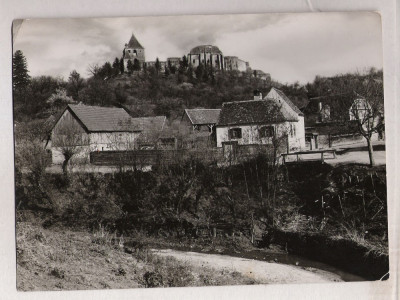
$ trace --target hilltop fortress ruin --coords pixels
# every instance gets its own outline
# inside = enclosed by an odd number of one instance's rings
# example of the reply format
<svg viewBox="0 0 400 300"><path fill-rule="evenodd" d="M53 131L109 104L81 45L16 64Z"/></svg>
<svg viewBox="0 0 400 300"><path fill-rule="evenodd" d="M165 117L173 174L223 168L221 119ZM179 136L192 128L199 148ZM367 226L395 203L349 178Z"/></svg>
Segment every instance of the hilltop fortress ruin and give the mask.
<svg viewBox="0 0 400 300"><path fill-rule="evenodd" d="M217 46L211 45L200 45L191 49L190 51L186 56L189 64L196 68L201 64L205 67L211 67L216 70L221 70L245 72L252 72L257 77L265 80L270 79L270 74L264 72L260 70L251 69L249 62L243 60L235 56L224 56L221 50ZM128 71L128 65L129 61L138 68L142 69L145 67L154 67L157 61L146 61L145 56L145 50L133 33L129 41L125 46L123 50L123 57L124 69ZM172 66L178 68L182 58L180 57L168 57L166 61L159 61L161 71L165 71L165 68Z"/></svg>

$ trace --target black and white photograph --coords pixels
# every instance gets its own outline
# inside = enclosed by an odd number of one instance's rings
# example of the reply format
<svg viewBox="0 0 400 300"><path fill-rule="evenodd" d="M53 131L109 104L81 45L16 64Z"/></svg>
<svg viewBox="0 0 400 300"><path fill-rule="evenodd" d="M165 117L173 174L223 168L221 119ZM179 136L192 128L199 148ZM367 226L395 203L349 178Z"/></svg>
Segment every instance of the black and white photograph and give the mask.
<svg viewBox="0 0 400 300"><path fill-rule="evenodd" d="M18 292L260 285L274 285L385 281L390 279L383 60L382 19L378 12L344 12L231 14L94 18L31 18L14 20L12 26L12 86L14 149L16 288Z"/></svg>

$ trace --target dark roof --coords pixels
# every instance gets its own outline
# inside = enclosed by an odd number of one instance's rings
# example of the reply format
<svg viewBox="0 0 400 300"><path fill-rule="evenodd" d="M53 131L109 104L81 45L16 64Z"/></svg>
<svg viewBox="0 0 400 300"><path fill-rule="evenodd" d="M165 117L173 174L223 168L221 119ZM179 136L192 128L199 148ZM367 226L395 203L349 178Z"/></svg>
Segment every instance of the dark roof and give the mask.
<svg viewBox="0 0 400 300"><path fill-rule="evenodd" d="M148 117L132 118L132 123L137 127L144 131L148 131L152 130L157 131L161 131L163 130L166 119L166 117L164 116L157 116L153 117Z"/></svg>
<svg viewBox="0 0 400 300"><path fill-rule="evenodd" d="M275 90L280 97L295 111L298 115L303 116L303 114L300 110L285 94L280 90L274 87L272 87L271 90Z"/></svg>
<svg viewBox="0 0 400 300"><path fill-rule="evenodd" d="M340 107L344 110L347 110L351 105L355 99L355 97L354 93L344 93L340 94L327 95L316 97L310 98L308 103L304 109L305 114L314 113L318 113L319 111L319 103L323 103L321 104L324 105L334 106L338 108Z"/></svg>
<svg viewBox="0 0 400 300"><path fill-rule="evenodd" d="M71 112L83 125L87 131L92 132L103 132L128 131L130 132L142 130L133 124L131 116L122 108L110 107L89 106L77 104L79 105L68 105L67 107Z"/></svg>
<svg viewBox="0 0 400 300"><path fill-rule="evenodd" d="M208 53L219 54L223 54L217 46L209 45L200 45L196 47L195 46L192 50L191 48L190 54L199 54Z"/></svg>
<svg viewBox="0 0 400 300"><path fill-rule="evenodd" d="M144 49L144 48L138 41L134 35L133 33L127 45L128 48L137 48Z"/></svg>
<svg viewBox="0 0 400 300"><path fill-rule="evenodd" d="M305 130L306 133L315 133L321 135L325 135L332 134L330 135L342 134L357 133L357 122L355 121L348 121L344 122L334 122L322 123L314 124L314 126L310 127L306 127Z"/></svg>
<svg viewBox="0 0 400 300"><path fill-rule="evenodd" d="M204 109L198 108L196 109L185 109L185 112L188 117L193 125L216 124L218 121L219 117L221 110L222 109Z"/></svg>
<svg viewBox="0 0 400 300"><path fill-rule="evenodd" d="M254 100L231 102L223 103L218 125L222 125L259 124L277 123L287 121L298 121L298 117L293 114L288 113L287 111L279 108L275 101L263 99L261 100Z"/></svg>

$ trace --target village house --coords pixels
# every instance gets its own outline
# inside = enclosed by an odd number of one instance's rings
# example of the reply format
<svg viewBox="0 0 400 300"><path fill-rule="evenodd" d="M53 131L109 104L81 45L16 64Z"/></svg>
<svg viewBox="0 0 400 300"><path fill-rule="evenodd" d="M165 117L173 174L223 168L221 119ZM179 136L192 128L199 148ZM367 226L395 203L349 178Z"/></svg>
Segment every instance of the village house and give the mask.
<svg viewBox="0 0 400 300"><path fill-rule="evenodd" d="M305 145L304 116L302 112L285 96L283 92L273 87L266 97L262 98L261 92L256 91L253 100L230 102L223 103L218 123L216 126L216 131L217 147L222 147L225 145L244 145L271 144L273 140L284 139L290 151L303 149Z"/></svg>
<svg viewBox="0 0 400 300"><path fill-rule="evenodd" d="M345 144L359 142L363 140L363 138L358 131L357 119L362 120L366 117L371 109L367 101L358 95L351 93L331 95L310 98L307 106L303 109L305 116L306 148L311 150L321 148L328 148L333 146L334 142L337 144ZM378 140L378 133L372 136L374 140ZM380 133L381 137L384 134Z"/></svg>
<svg viewBox="0 0 400 300"><path fill-rule="evenodd" d="M192 131L204 131L212 133L216 124L217 124L221 110L222 109L212 109L196 108L194 109L185 109L184 113L182 117L181 124L183 124L183 127L187 128L189 132Z"/></svg>
<svg viewBox="0 0 400 300"><path fill-rule="evenodd" d="M185 109L180 123L180 127L179 131L182 136L182 146L187 148L206 147L215 147L216 142L215 133L215 127L218 121L221 109L212 109L197 108L193 109Z"/></svg>
<svg viewBox="0 0 400 300"><path fill-rule="evenodd" d="M133 148L136 140L143 130L138 122L135 122L127 112L123 108L109 107L88 106L79 104L75 105L69 104L56 122L51 131L46 148L51 150L53 164L61 164L64 160L63 152L68 149L74 152L73 160L78 162L89 162L90 152L97 151L124 150Z"/></svg>

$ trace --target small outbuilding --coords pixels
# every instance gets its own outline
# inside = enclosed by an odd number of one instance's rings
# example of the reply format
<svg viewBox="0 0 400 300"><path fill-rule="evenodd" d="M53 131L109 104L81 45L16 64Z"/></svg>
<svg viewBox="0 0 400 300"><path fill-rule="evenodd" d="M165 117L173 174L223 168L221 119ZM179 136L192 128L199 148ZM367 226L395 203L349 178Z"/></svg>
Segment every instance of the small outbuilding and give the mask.
<svg viewBox="0 0 400 300"><path fill-rule="evenodd" d="M184 127L188 128L188 131L207 131L211 133L214 131L214 128L218 121L221 109L211 109L198 108L194 109L185 109L182 119L181 123Z"/></svg>
<svg viewBox="0 0 400 300"><path fill-rule="evenodd" d="M47 147L52 153L52 160L53 164L60 164L64 162L64 152L74 153L72 160L76 162L88 162L90 157L90 152L96 151L125 150L133 148L136 139L143 130L137 122L133 122L132 118L123 108L109 107L88 106L79 104L74 106L70 104L65 109L54 125L48 138Z"/></svg>

